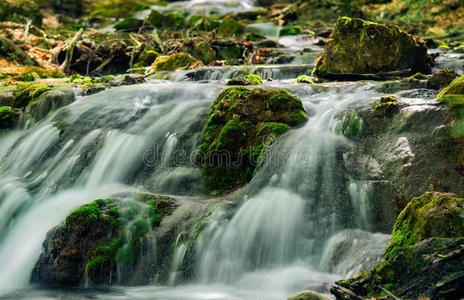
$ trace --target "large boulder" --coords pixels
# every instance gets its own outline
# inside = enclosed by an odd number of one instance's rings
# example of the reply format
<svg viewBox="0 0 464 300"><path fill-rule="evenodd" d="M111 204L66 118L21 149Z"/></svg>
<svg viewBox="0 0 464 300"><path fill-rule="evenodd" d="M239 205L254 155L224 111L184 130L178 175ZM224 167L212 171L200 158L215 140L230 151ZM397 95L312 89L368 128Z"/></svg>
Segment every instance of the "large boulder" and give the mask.
<svg viewBox="0 0 464 300"><path fill-rule="evenodd" d="M369 74L392 71L411 69L413 75L415 72L430 73L430 67L427 62L427 48L425 44L409 34L401 30L398 26L385 25L369 22L356 18L341 17L338 20L332 33L327 41L323 54L317 61L314 72L318 76L324 77L327 74Z"/></svg>
<svg viewBox="0 0 464 300"><path fill-rule="evenodd" d="M300 99L281 89L274 89L268 90L259 88L253 89L235 87L225 89L215 100L212 104L205 130L203 142L199 149L205 177L205 186L208 191L230 191L247 183L252 177L258 163L268 147L273 141L275 137L284 133L292 127L301 125L306 122L307 118L304 107Z"/></svg>
<svg viewBox="0 0 464 300"><path fill-rule="evenodd" d="M427 192L421 196L413 198L399 216L393 230L391 242L385 251L385 258L389 259L399 248L409 246L427 238L434 237L455 237L464 235L464 199L450 193L443 193Z"/></svg>
<svg viewBox="0 0 464 300"><path fill-rule="evenodd" d="M31 281L47 285L64 286L81 286L85 283L92 285L109 285L118 283L117 279L130 283L134 273L139 271L138 264L146 264L141 261L144 253L151 249L151 243L148 236L152 231L161 226L161 222L165 216L171 214L175 207L174 200L168 197L145 193L137 194L134 201L127 199L123 201L116 199L101 199L82 206L68 215L64 223L51 230L43 244L43 251L33 271ZM144 278L142 282L146 282L149 278ZM153 265L148 266L153 271Z"/></svg>
<svg viewBox="0 0 464 300"><path fill-rule="evenodd" d="M391 241L385 252L385 261L368 271L363 273L358 277L339 281L331 288L331 292L339 299L361 299L384 296L392 294L402 299L409 298L428 297L434 299L453 299L464 293L464 266L462 262L464 258L464 199L450 193L427 192L421 196L412 199L408 205L401 213L395 225Z"/></svg>

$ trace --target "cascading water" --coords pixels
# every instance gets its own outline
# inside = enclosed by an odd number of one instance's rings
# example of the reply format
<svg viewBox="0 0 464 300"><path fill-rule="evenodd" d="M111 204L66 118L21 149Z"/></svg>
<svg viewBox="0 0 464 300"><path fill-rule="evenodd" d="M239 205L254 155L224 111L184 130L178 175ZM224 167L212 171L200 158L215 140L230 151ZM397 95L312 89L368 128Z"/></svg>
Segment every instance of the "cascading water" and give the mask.
<svg viewBox="0 0 464 300"><path fill-rule="evenodd" d="M336 150L347 141L337 131L337 114L353 103L376 95L366 84L348 85L322 92L309 86L273 82L274 86L287 89L302 98L310 114L310 121L302 128L291 131L274 144L251 183L235 194L234 198L244 202L230 218L221 209L215 212L196 244L197 261L194 285L169 287L123 288L124 295L142 298L149 293L162 299L175 299L188 292L192 299L209 297L213 299L253 299L258 295L274 299L281 299L296 291L307 288L323 291L340 276L355 272L379 257L388 236L344 229L357 227L368 230L369 211L361 207L357 201L367 201L368 188L348 181L339 167L342 159ZM61 222L70 211L92 200L143 189L154 192L193 195L201 195L201 172L190 160L200 140L209 105L222 88L220 84L159 82L149 85L117 88L84 98L59 110L31 128L14 131L1 138L1 167L2 181L0 198L0 257L4 263L0 276L1 290L27 287L29 278L47 231ZM179 243L175 250L169 283L174 284L186 252L186 243ZM182 163L171 159L183 152Z"/></svg>

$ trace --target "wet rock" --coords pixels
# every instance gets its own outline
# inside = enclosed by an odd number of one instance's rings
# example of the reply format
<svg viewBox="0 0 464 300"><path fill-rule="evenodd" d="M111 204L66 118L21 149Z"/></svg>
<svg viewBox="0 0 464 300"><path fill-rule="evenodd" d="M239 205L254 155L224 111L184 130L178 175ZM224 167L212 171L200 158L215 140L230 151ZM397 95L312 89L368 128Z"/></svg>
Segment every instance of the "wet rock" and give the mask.
<svg viewBox="0 0 464 300"><path fill-rule="evenodd" d="M261 85L262 83L262 79L257 75L253 74L249 74L243 77L239 77L231 79L227 82L227 85Z"/></svg>
<svg viewBox="0 0 464 300"><path fill-rule="evenodd" d="M17 86L13 92L12 107L17 108L21 108L26 106L30 103L34 102L38 97L50 89L50 88L47 84L24 83Z"/></svg>
<svg viewBox="0 0 464 300"><path fill-rule="evenodd" d="M0 106L0 129L8 129L13 127L16 123L18 116L17 112L10 107L6 106Z"/></svg>
<svg viewBox="0 0 464 300"><path fill-rule="evenodd" d="M395 226L390 246L385 250L385 261L368 271L363 273L358 277L339 281L331 287L331 292L339 299L361 299L394 295L400 299L409 298L427 297L433 299L454 299L464 292L464 267L462 263L464 256L464 240L463 236L464 222L464 200L455 194L445 193L427 192L421 196L413 199L400 215Z"/></svg>
<svg viewBox="0 0 464 300"><path fill-rule="evenodd" d="M106 285L117 284L118 275L123 282L137 282L140 278L132 278L140 269L139 264L147 265L147 261L143 261L144 253L150 250L151 244L148 237L154 230L160 227L164 217L172 213L175 208L175 204L172 198L146 193L136 194L135 200L126 199L124 203L116 199L97 200L81 207L68 215L64 223L51 230L47 235L47 239L43 244L44 249L35 267L30 281L47 285L72 286L81 286L86 282L91 285ZM148 265L151 270L153 275L153 265ZM147 283L146 278L138 283Z"/></svg>
<svg viewBox="0 0 464 300"><path fill-rule="evenodd" d="M61 107L68 105L75 101L75 93L72 87L64 85L55 87L48 91L44 93L33 102L26 106L24 113L29 117L31 117L36 120L40 120L46 116L51 112L56 110Z"/></svg>
<svg viewBox="0 0 464 300"><path fill-rule="evenodd" d="M308 290L306 290L291 296L292 297L287 298L287 300L327 300L331 299L330 297L323 295L314 291Z"/></svg>
<svg viewBox="0 0 464 300"><path fill-rule="evenodd" d="M427 87L437 90L439 90L449 85L452 81L458 77L459 77L459 75L456 71L456 70L449 68L444 68L434 73L427 81Z"/></svg>
<svg viewBox="0 0 464 300"><path fill-rule="evenodd" d="M384 96L379 99L374 105L373 107L375 111L382 115L389 116L390 116L399 111L398 99L399 98L393 95L389 95L391 96Z"/></svg>
<svg viewBox="0 0 464 300"><path fill-rule="evenodd" d="M168 56L158 56L152 66L153 71L174 71L178 69L188 69L199 66L203 65L201 62L188 54L182 52L174 54Z"/></svg>
<svg viewBox="0 0 464 300"><path fill-rule="evenodd" d="M216 60L216 53L211 47L209 43L205 41L201 41L196 43L193 45L193 53L192 55L196 58L200 60L205 64L207 65Z"/></svg>
<svg viewBox="0 0 464 300"><path fill-rule="evenodd" d="M301 75L299 76L298 76L296 80L298 84L299 83L314 84L314 79L309 76L305 75Z"/></svg>
<svg viewBox="0 0 464 300"><path fill-rule="evenodd" d="M442 237L446 238L462 236L464 232L464 199L460 198L455 194L447 193L443 193L427 192L421 196L413 198L399 216L393 230L391 242L385 251L385 258L388 259L392 257L399 248L409 246L427 238L434 237Z"/></svg>
<svg viewBox="0 0 464 300"><path fill-rule="evenodd" d="M132 18L128 18L121 21L114 25L114 28L117 30L133 31L137 32L139 29L143 24L143 20L136 19Z"/></svg>
<svg viewBox="0 0 464 300"><path fill-rule="evenodd" d="M317 61L314 73L318 76L324 76L324 74L368 74L409 69L414 73L416 72L429 73L430 67L427 62L427 49L424 43L403 31L396 26L384 25L365 21L360 19L343 17L338 19L335 28L327 42L323 54Z"/></svg>
<svg viewBox="0 0 464 300"><path fill-rule="evenodd" d="M404 79L392 81L388 81L379 85L376 89L378 91L382 93L395 93L401 91L415 89L422 89L427 87L426 81L422 80L418 80L413 78L406 78Z"/></svg>
<svg viewBox="0 0 464 300"><path fill-rule="evenodd" d="M202 144L199 149L199 162L203 166L206 189L211 192L215 191L220 192L229 191L241 186L251 180L256 167L267 148L273 141L275 137L282 134L294 126L298 126L306 122L307 115L300 99L283 90L268 90L257 88L252 90L244 88L228 88L223 91L212 104Z"/></svg>

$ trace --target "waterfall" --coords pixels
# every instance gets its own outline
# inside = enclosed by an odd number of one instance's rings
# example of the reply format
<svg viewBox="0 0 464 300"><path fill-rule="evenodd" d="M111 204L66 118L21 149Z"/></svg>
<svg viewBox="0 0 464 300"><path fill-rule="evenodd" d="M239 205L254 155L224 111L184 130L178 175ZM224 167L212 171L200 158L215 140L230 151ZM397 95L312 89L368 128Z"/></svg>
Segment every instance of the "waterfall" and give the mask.
<svg viewBox="0 0 464 300"><path fill-rule="evenodd" d="M341 150L349 141L338 132L339 115L351 105L378 95L366 83L352 84L324 89L279 81L268 83L271 87L287 89L301 98L311 117L305 126L288 132L272 145L257 173L250 183L230 196L230 201L240 204L235 208L218 208L208 220L206 227L193 245L196 256L193 281L190 285L175 286L181 273L184 260L193 258L188 252L191 245L179 235L173 254L167 281L174 286L164 287L124 288L124 292L135 298L149 294L160 299L176 299L182 295L198 295L198 299L252 299L264 295L270 299L281 299L296 291L307 288L324 292L333 281L344 275L353 274L379 257L389 236L362 231L369 229L369 186L362 182L352 182L345 176ZM153 84L114 88L88 97L82 97L72 104L58 110L40 122L8 133L0 137L0 255L3 265L0 275L0 289L4 292L10 289L27 287L31 271L41 251L41 245L50 229L61 223L72 210L93 200L146 190L156 193L174 193L182 197L202 195L201 170L191 160L200 141L210 104L224 86L216 82L209 83L187 82L176 83L159 81Z"/></svg>

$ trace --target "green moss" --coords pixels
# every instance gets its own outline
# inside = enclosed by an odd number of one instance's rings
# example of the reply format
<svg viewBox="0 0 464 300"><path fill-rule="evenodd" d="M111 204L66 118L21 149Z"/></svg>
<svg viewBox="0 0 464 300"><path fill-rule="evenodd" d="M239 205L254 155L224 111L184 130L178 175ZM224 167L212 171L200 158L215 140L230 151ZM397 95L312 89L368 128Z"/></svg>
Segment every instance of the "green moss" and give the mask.
<svg viewBox="0 0 464 300"><path fill-rule="evenodd" d="M385 116L390 116L397 112L399 110L398 103L398 97L394 96L382 96L379 101L375 102L373 105L374 110L380 115Z"/></svg>
<svg viewBox="0 0 464 300"><path fill-rule="evenodd" d="M385 257L388 261L399 248L409 246L429 237L452 237L461 236L464 231L464 199L458 197L454 194L446 194L427 192L421 196L413 198L406 207L400 214L394 227L390 244L385 251Z"/></svg>
<svg viewBox="0 0 464 300"><path fill-rule="evenodd" d="M296 81L298 82L296 83L301 83L314 84L314 80L310 76L304 75L299 75L301 76L298 76Z"/></svg>
<svg viewBox="0 0 464 300"><path fill-rule="evenodd" d="M126 18L131 16L135 13L142 10L147 9L154 3L154 1L146 0L101 0L97 1L91 1L91 9L90 16L99 16L117 18Z"/></svg>
<svg viewBox="0 0 464 300"><path fill-rule="evenodd" d="M267 148L271 144L267 137L276 137L284 133L293 126L302 124L307 118L304 108L300 99L283 90L272 89L268 90L257 88L251 90L242 87L226 88L214 101L209 112L209 118L205 127L204 140L199 150L203 157L203 166L205 181L205 185L207 192L215 191L222 192L231 190L248 182L252 177Z"/></svg>
<svg viewBox="0 0 464 300"><path fill-rule="evenodd" d="M287 36L301 34L303 30L302 30L301 26L295 25L297 26L289 26L281 28L281 29L279 32L279 36Z"/></svg>
<svg viewBox="0 0 464 300"><path fill-rule="evenodd" d="M17 120L17 114L11 107L5 106L0 106L0 129L7 129L12 128L15 124Z"/></svg>
<svg viewBox="0 0 464 300"><path fill-rule="evenodd" d="M200 61L185 53L181 52L168 56L158 56L153 64L153 71L174 71L178 69L186 69L198 64Z"/></svg>
<svg viewBox="0 0 464 300"><path fill-rule="evenodd" d="M428 77L423 74L419 72L416 73L408 78L410 79L423 80L428 79L426 78Z"/></svg>
<svg viewBox="0 0 464 300"><path fill-rule="evenodd" d="M236 60L241 58L241 49L239 45L233 45L225 47L219 49L219 51L218 55L220 59L225 60L226 60L228 64L234 64Z"/></svg>
<svg viewBox="0 0 464 300"><path fill-rule="evenodd" d="M351 113L351 114L344 117L341 130L343 135L349 137L353 137L357 135L362 130L363 122L362 118L355 112Z"/></svg>
<svg viewBox="0 0 464 300"><path fill-rule="evenodd" d="M253 74L249 74L243 77L239 77L231 79L227 82L227 85L261 85L262 83L262 78L257 75Z"/></svg>
<svg viewBox="0 0 464 300"><path fill-rule="evenodd" d="M218 34L222 35L227 36L241 35L244 31L244 25L230 17L225 17L227 18L224 18L219 26L218 30Z"/></svg>
<svg viewBox="0 0 464 300"><path fill-rule="evenodd" d="M216 60L216 53L211 47L209 43L205 41L200 41L194 45L193 54L194 57L200 60L205 64L209 64Z"/></svg>
<svg viewBox="0 0 464 300"><path fill-rule="evenodd" d="M106 271L114 269L116 261L116 256L121 247L124 245L124 240L119 237L108 240L101 242L93 252L91 258L86 266L86 272L89 279L94 283L102 283L100 278L106 278L106 276L103 276Z"/></svg>
<svg viewBox="0 0 464 300"><path fill-rule="evenodd" d="M142 26L144 21L132 18L127 18L117 23L114 27L117 30L136 30Z"/></svg>
<svg viewBox="0 0 464 300"><path fill-rule="evenodd" d="M134 65L135 68L140 68L147 67L153 64L153 63L160 54L153 48L155 47L145 47L142 51L138 56L135 64Z"/></svg>
<svg viewBox="0 0 464 300"><path fill-rule="evenodd" d="M25 83L17 86L13 92L13 97L12 106L15 108L19 108L27 106L30 103L34 101L41 95L51 88L47 85L43 84Z"/></svg>
<svg viewBox="0 0 464 300"><path fill-rule="evenodd" d="M246 41L252 42L256 41L265 40L267 37L265 35L258 33L254 33L254 32L252 33L248 33L245 38Z"/></svg>

